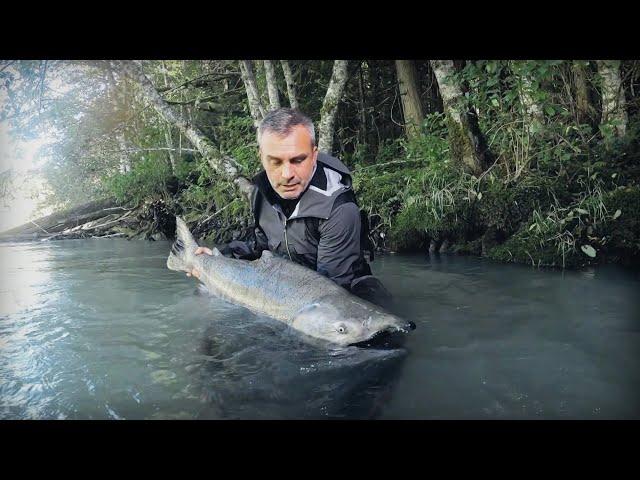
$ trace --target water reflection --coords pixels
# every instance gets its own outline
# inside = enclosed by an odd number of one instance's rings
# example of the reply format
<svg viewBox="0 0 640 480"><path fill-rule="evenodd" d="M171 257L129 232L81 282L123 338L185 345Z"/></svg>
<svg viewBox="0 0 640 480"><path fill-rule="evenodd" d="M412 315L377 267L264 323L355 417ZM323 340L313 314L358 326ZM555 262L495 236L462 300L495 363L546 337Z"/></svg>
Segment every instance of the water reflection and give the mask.
<svg viewBox="0 0 640 480"><path fill-rule="evenodd" d="M45 294L47 301L56 301L56 286L51 284L50 263L52 254L50 250L31 245L24 245L0 244L0 265L2 265L2 274L0 278L0 317L12 315L36 306L42 303Z"/></svg>
<svg viewBox="0 0 640 480"><path fill-rule="evenodd" d="M293 419L349 418L354 419L370 419L378 416L391 392L407 354L405 349L368 349L353 347L334 349L318 348L302 342L295 333L276 326L249 313L229 320L241 323L246 327L243 333L234 339L223 333L225 327L218 322L209 326L202 340L201 350L204 360L200 373L203 391L202 399L206 405L198 418Z"/></svg>

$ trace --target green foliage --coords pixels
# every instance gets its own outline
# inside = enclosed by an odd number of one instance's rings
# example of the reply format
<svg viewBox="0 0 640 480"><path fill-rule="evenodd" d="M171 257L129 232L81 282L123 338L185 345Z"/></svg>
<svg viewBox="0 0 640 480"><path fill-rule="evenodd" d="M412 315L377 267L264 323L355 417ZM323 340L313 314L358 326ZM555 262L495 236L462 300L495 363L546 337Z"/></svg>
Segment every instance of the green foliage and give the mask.
<svg viewBox="0 0 640 480"><path fill-rule="evenodd" d="M131 201L135 204L140 204L146 199L160 197L168 198L167 187L167 182L171 174L169 167L166 162L149 158L140 161L134 165L131 171L124 174L117 174L104 178L107 191L113 195L121 202L126 202Z"/></svg>
<svg viewBox="0 0 640 480"><path fill-rule="evenodd" d="M602 88L594 61L559 60L545 61L479 60L460 62L453 79L464 93L460 107L472 111L490 160L485 172L474 177L452 162L460 148L468 148L444 115L434 75L429 62L416 62L425 116L421 132L410 139L404 137L394 61L382 60L350 61L349 77L336 119L335 152L353 171L359 205L374 218L374 235L381 247L423 248L432 240L448 240L459 245L458 251L537 265L576 266L605 261L636 261L640 250L638 235L640 169L639 120L640 62L621 62L629 119L626 138L618 138L612 121L601 123L599 97ZM52 193L49 202L70 205L108 194L135 204L158 196L189 221L208 219L204 228L228 236L249 223L247 203L239 198L235 185L216 174L179 132L149 107L136 85L103 62L20 61L0 72L0 92L8 101L1 105L0 118L12 118L13 131L27 137L46 131L52 140L43 150L44 173ZM253 125L236 61L224 60L203 61L144 61L144 70L163 97L240 166L241 173L249 178L261 170ZM291 61L301 107L317 124L333 65L332 60ZM577 107L577 73L583 73L591 106L586 113ZM281 103L287 105L285 79L275 63ZM259 88L265 93L264 72L259 61L254 63ZM42 74L60 88L42 88ZM118 172L126 163L132 168L126 175Z"/></svg>

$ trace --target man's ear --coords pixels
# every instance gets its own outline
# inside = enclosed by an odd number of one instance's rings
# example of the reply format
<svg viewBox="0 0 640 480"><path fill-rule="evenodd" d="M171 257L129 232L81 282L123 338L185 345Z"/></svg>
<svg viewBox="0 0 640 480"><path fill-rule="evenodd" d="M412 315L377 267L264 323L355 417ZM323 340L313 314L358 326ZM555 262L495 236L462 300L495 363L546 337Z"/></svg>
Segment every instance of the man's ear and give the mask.
<svg viewBox="0 0 640 480"><path fill-rule="evenodd" d="M316 146L314 146L313 151L313 158L314 164L317 160L318 152L318 147Z"/></svg>

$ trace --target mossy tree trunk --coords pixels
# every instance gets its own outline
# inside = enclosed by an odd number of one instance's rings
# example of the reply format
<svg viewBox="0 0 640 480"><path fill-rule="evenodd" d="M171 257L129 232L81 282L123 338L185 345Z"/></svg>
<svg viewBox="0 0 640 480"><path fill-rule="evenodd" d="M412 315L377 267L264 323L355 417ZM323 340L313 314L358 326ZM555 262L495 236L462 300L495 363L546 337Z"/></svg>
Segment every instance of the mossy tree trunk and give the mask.
<svg viewBox="0 0 640 480"><path fill-rule="evenodd" d="M249 105L250 113L254 121L254 126L257 128L265 114L265 110L261 102L260 97L255 78L251 61L249 60L239 60L239 66L241 75L246 91Z"/></svg>
<svg viewBox="0 0 640 480"><path fill-rule="evenodd" d="M418 135L424 118L418 87L416 67L413 61L409 60L396 60L395 62L398 81L398 86L402 103L405 127L405 130L408 137L414 137Z"/></svg>
<svg viewBox="0 0 640 480"><path fill-rule="evenodd" d="M348 61L344 60L335 60L329 85L322 105L319 126L319 134L318 149L328 154L332 154L335 119L339 104L342 97L347 80L347 73Z"/></svg>
<svg viewBox="0 0 640 480"><path fill-rule="evenodd" d="M222 155L218 148L184 115L177 111L166 102L157 91L148 77L144 73L140 63L133 61L114 62L138 87L142 95L164 120L178 129L193 145L203 156L209 164L215 171L231 180L237 185L241 192L248 197L253 189L251 182L240 174L235 160L228 156Z"/></svg>
<svg viewBox="0 0 640 480"><path fill-rule="evenodd" d="M285 78L290 107L294 109L298 109L298 103L297 98L296 87L292 71L290 66L287 60L281 60L281 64Z"/></svg>
<svg viewBox="0 0 640 480"><path fill-rule="evenodd" d="M479 174L483 172L482 157L480 150L480 140L471 127L468 117L468 110L462 90L453 77L454 71L454 64L452 60L431 60L430 64L436 77L443 102L449 132L452 158L460 163L473 174Z"/></svg>
<svg viewBox="0 0 640 480"><path fill-rule="evenodd" d="M264 60L265 75L266 79L268 98L269 98L270 110L274 110L280 108L280 102L278 90L277 85L277 80L275 70L273 64L271 60Z"/></svg>
<svg viewBox="0 0 640 480"><path fill-rule="evenodd" d="M575 92L576 111L577 121L580 124L590 124L592 121L593 111L593 107L590 100L589 90L589 86L587 78L587 71L582 62L575 62L572 66L572 73Z"/></svg>
<svg viewBox="0 0 640 480"><path fill-rule="evenodd" d="M602 110L601 124L606 124L610 122L613 124L613 131L615 136L620 137L625 136L628 121L627 114L625 109L626 103L625 95L620 74L620 60L598 60L597 65L601 80Z"/></svg>

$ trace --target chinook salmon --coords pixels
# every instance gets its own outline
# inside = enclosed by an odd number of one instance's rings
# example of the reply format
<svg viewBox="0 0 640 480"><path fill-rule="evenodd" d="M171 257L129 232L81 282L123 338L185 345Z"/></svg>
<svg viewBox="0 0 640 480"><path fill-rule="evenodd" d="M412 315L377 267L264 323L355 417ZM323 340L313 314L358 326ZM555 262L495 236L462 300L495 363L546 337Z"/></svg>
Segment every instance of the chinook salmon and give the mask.
<svg viewBox="0 0 640 480"><path fill-rule="evenodd" d="M229 302L243 306L256 313L267 315L283 322L305 335L341 346L356 344L370 340L378 334L384 332L407 332L415 328L415 324L385 311L376 305L354 295L328 278L310 269L274 255L266 249L260 258L253 261L241 260L225 257L215 247L212 255L194 255L198 245L184 221L176 216L176 238L167 261L167 268L176 271L189 272L195 267L200 273L200 280L210 292Z"/></svg>

